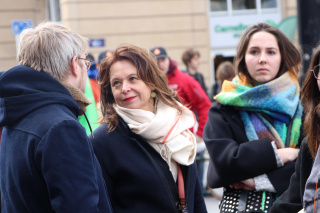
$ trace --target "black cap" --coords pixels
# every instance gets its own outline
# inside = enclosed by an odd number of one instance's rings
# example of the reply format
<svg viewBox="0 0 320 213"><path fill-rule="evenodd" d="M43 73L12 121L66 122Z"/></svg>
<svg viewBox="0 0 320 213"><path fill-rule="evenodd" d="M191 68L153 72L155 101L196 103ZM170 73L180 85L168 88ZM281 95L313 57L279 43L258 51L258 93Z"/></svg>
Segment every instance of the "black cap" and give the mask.
<svg viewBox="0 0 320 213"><path fill-rule="evenodd" d="M101 64L104 58L105 59L107 57L111 56L113 54L112 51L108 50L104 50L106 51L103 51L99 54L98 59L98 63Z"/></svg>
<svg viewBox="0 0 320 213"><path fill-rule="evenodd" d="M158 46L160 47L155 47L150 50L155 56L157 59L160 58L167 58L168 56L166 50L162 47Z"/></svg>

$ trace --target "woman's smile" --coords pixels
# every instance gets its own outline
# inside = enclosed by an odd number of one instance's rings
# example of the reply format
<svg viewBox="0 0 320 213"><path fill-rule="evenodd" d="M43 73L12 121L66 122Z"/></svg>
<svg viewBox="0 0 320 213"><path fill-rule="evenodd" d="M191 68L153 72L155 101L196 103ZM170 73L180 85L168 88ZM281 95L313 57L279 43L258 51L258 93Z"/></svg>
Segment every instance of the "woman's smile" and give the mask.
<svg viewBox="0 0 320 213"><path fill-rule="evenodd" d="M127 102L128 102L134 99L135 99L136 96L133 96L126 98L122 101Z"/></svg>

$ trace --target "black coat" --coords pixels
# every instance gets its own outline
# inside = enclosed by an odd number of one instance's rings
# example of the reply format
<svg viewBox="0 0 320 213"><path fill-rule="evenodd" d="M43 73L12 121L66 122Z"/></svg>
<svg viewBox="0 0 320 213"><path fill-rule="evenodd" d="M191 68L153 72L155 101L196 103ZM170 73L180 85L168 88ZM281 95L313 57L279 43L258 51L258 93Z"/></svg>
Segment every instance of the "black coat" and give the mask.
<svg viewBox="0 0 320 213"><path fill-rule="evenodd" d="M178 212L176 207L176 203L178 199L178 189L167 164L156 150L151 147L142 137L132 132L123 120L119 118L119 125L112 133L107 133L107 126L105 123L93 132L94 138L90 138L93 144L94 150L100 163L113 209L115 213L150 212L155 213L159 212L174 213ZM198 213L207 212L198 179L195 162L189 166L181 166L184 179L187 204L189 213L195 212Z"/></svg>
<svg viewBox="0 0 320 213"><path fill-rule="evenodd" d="M231 106L222 105L218 102L214 102L209 111L209 118L205 126L203 137L205 142L211 159L209 163L208 175L207 177L209 186L213 188L221 187L225 187L236 182L255 177L264 174L266 174L274 187L279 194L282 194L288 187L290 178L294 170L294 166L295 162L288 162L283 167L277 168L276 160L273 148L271 144L271 140L267 138L261 139L254 141L249 141L246 135L244 126L238 110Z"/></svg>
<svg viewBox="0 0 320 213"><path fill-rule="evenodd" d="M78 117L80 109L77 103L66 88L54 78L44 72L40 72L29 67L21 65L17 65L0 76L0 126L4 126L2 131L0 155L0 163L1 204L3 213L32 213L75 212L79 213L112 212L109 201L99 163L94 154L93 149L84 129L78 121Z"/></svg>
<svg viewBox="0 0 320 213"><path fill-rule="evenodd" d="M311 172L314 160L311 155L308 148L307 144L303 142L296 163L295 168L295 172L292 176L290 180L290 184L288 189L277 199L272 208L270 213L296 212L300 211L303 207L303 197L305 189L305 185L308 178Z"/></svg>

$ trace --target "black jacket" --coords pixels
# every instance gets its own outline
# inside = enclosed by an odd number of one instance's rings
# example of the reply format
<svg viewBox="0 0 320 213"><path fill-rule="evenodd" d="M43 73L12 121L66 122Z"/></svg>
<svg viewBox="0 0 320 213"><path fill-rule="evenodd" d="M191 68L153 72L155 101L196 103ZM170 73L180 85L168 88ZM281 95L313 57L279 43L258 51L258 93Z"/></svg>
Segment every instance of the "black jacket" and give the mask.
<svg viewBox="0 0 320 213"><path fill-rule="evenodd" d="M177 213L176 203L178 199L178 189L167 164L162 158L157 151L150 146L142 137L132 132L124 121L120 118L118 127L110 133L107 133L107 124L104 124L93 132L94 138L90 138L93 144L94 150L100 163L109 194L114 213L150 212L155 213L171 213ZM207 212L198 179L195 162L189 166L181 166L184 179L187 204L189 213L193 212L198 213Z"/></svg>
<svg viewBox="0 0 320 213"><path fill-rule="evenodd" d="M209 163L208 175L207 177L209 186L213 188L221 187L225 187L236 182L255 177L259 175L266 174L274 187L279 194L281 194L288 188L290 177L294 171L294 162L288 162L283 167L277 168L276 160L273 148L270 139L266 138L255 141L249 141L246 135L244 126L239 113L234 107L222 105L218 102L214 102L209 112L209 118L205 126L203 137L207 147L211 159Z"/></svg>
<svg viewBox="0 0 320 213"><path fill-rule="evenodd" d="M270 213L299 212L303 207L303 197L305 189L305 185L308 178L311 172L314 160L311 155L308 148L307 144L303 142L296 162L295 168L295 172L292 176L290 180L290 184L288 189L278 198L271 209Z"/></svg>

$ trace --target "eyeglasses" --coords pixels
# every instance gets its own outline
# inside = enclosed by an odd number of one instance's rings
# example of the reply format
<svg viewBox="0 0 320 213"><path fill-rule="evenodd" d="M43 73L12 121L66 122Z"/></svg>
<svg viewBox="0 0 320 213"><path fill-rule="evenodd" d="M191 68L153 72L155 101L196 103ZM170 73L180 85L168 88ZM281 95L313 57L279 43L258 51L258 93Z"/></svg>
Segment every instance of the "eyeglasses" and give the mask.
<svg viewBox="0 0 320 213"><path fill-rule="evenodd" d="M89 59L81 58L77 58L85 61L85 64L87 68L87 70L89 70L91 66L91 61Z"/></svg>
<svg viewBox="0 0 320 213"><path fill-rule="evenodd" d="M314 76L317 80L320 80L320 78L318 78L319 73L320 65L318 65L314 67L313 70L309 70L313 72Z"/></svg>

